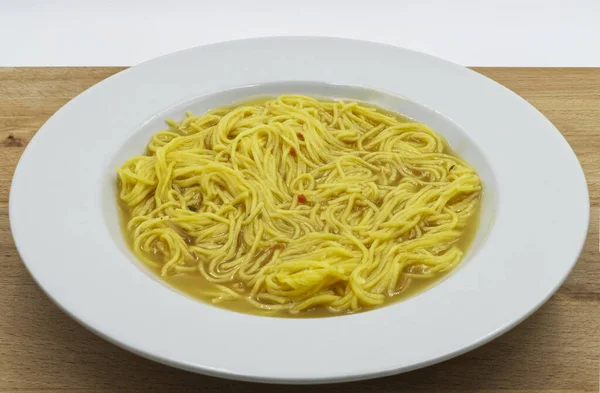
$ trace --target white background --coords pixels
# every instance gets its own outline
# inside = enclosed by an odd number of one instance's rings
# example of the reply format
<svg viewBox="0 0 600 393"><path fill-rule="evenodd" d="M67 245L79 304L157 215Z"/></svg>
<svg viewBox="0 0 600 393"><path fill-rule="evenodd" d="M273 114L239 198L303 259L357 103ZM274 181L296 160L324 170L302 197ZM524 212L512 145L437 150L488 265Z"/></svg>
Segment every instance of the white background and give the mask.
<svg viewBox="0 0 600 393"><path fill-rule="evenodd" d="M0 66L97 65L132 65L172 51L225 40L272 35L322 35L362 39L392 44L422 51L466 65L511 66L600 66L600 0L445 0L211 0L54 0L0 0Z"/></svg>

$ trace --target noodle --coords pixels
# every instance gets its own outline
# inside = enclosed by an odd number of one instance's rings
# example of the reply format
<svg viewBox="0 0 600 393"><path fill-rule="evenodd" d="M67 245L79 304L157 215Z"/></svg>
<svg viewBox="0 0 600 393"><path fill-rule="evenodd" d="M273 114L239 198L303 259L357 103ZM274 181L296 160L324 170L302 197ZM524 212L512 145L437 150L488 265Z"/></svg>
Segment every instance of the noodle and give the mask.
<svg viewBox="0 0 600 393"><path fill-rule="evenodd" d="M450 153L445 140L423 124L395 117L358 103L321 101L305 96L285 95L278 98L213 110L200 117L188 113L181 123L168 121L169 129L154 134L147 148L147 154L130 159L118 170L121 202L128 214L127 230L135 248L143 253L145 262L160 270L162 275L198 274L214 285L206 293L215 303L243 299L255 308L295 313L315 308L325 308L337 312L354 312L382 305L386 299L402 291L410 280L431 277L450 270L459 263L463 255L460 243L467 225L477 213L482 188L477 174L468 164Z"/></svg>

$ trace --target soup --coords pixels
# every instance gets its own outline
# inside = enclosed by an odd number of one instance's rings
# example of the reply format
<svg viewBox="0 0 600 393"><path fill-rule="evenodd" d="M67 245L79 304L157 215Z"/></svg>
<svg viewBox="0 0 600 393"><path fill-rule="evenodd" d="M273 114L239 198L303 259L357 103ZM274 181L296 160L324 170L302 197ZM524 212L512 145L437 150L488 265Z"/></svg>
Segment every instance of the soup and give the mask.
<svg viewBox="0 0 600 393"><path fill-rule="evenodd" d="M153 135L144 155L132 158L119 169L119 198L125 235L138 258L171 285L192 296L228 309L262 315L303 317L340 315L373 309L414 294L441 279L460 263L476 229L482 186L475 170L451 151L446 140L422 123L358 102L326 101L304 96L288 95L267 98L213 110L199 116L190 113L179 123L169 120L167 129Z"/></svg>

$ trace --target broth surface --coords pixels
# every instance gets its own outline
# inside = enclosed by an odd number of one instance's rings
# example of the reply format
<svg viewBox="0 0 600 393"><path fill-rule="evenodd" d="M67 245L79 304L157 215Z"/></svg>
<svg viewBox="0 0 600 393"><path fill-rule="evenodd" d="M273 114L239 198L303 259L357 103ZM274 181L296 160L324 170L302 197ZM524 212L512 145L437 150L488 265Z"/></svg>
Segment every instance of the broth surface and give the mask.
<svg viewBox="0 0 600 393"><path fill-rule="evenodd" d="M246 298L250 296L249 291L241 281L236 281L217 284L208 280L198 271L173 272L166 274L163 267L166 259L164 255L157 251L151 252L135 246L133 233L127 226L132 217L132 209L118 196L120 217L125 238L133 253L156 275L178 291L201 301L231 310L258 315L281 317L322 317L342 315L352 312L362 312L408 298L430 287L448 275L456 266L437 272L430 277L409 277L405 274L400 275L396 288L400 288L391 296L385 296L384 303L373 307L365 306L353 311L333 311L329 308L317 305L301 311L292 313L288 310L266 310L249 303ZM461 229L462 235L452 243L465 254L476 234L479 220L481 192L479 192L472 206L473 211L468 218L466 225ZM240 298L214 301L214 293L218 290L220 284L241 294ZM226 113L234 108L251 105L260 105L274 99L264 97L210 112L218 115ZM366 104L359 104L375 109L379 113L390 117L401 123L414 123L412 119ZM423 273L428 266L416 263L405 268L405 272L417 274ZM430 175L427 171L411 170L407 175L425 179ZM331 175L328 171L315 178L316 185L325 183ZM451 157L458 157L445 141L442 153ZM175 226L174 230L181 234L186 243L193 244L194 240ZM291 202L290 209L298 209L304 202L300 198L301 193L298 197L299 202ZM196 203L200 204L202 196L198 196L198 201L187 201L190 210L194 211ZM264 257L265 254L273 253L273 249L258 250L257 258ZM400 177L389 181L388 186L395 187L404 179ZM415 140L408 138L407 142L418 146L423 142L415 136ZM237 248L241 247L244 236L243 231L238 235ZM359 212L367 207L354 206L352 212ZM350 148L358 149L357 143L347 143ZM289 154L296 158L296 149L291 148ZM146 155L151 156L154 152L147 150ZM339 101L319 101L333 103Z"/></svg>

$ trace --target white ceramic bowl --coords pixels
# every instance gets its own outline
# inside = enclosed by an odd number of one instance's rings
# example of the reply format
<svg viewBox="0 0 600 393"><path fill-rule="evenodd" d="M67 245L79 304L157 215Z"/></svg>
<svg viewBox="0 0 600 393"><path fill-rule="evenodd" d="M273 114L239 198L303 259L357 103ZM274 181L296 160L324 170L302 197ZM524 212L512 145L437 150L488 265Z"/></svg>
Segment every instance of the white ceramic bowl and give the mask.
<svg viewBox="0 0 600 393"><path fill-rule="evenodd" d="M125 70L87 90L59 110L32 139L16 169L10 196L10 217L14 238L23 260L39 285L67 313L97 334L133 352L170 365L202 373L247 380L295 383L328 382L366 378L406 371L448 359L493 339L527 317L549 298L570 272L583 246L589 219L589 200L585 177L574 153L553 125L524 100L500 85L466 68L417 52L374 43L328 38L286 37L227 42L174 53ZM253 316L224 310L192 299L161 283L136 260L125 244L119 228L116 206L116 167L143 150L151 135L162 128L165 117L182 118L184 110L201 111L258 95L273 95L279 93L300 93L368 102L427 123L448 139L456 151L479 170L485 189L481 222L475 243L458 269L437 285L408 300L362 314L320 319L288 319Z"/></svg>

